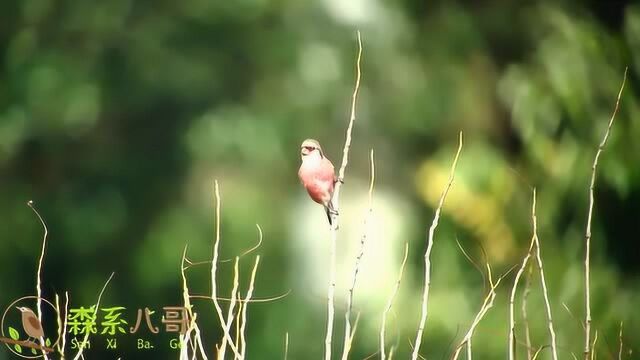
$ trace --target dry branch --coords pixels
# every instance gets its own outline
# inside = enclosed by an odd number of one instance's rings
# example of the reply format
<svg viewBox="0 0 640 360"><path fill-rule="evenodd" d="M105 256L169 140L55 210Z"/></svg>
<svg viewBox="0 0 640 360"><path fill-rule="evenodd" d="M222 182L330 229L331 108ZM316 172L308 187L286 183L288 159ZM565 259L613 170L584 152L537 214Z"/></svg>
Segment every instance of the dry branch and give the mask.
<svg viewBox="0 0 640 360"><path fill-rule="evenodd" d="M33 201L29 200L27 204L31 208L38 218L44 230L41 253L38 263L36 282L37 298L37 317L40 323L42 323L42 269L46 250L48 231L48 229L43 219L39 213L34 206ZM43 349L46 347L44 337L40 337L39 340L44 360L48 360L47 351Z"/></svg>
<svg viewBox="0 0 640 360"><path fill-rule="evenodd" d="M351 143L351 135L356 116L355 108L360 84L361 72L360 63L361 65L362 45L360 32L358 30L357 34L358 48L358 52L356 64L356 82L352 96L351 111L349 123L347 130L341 166L339 170L338 177L339 181L336 183L333 195L332 200L336 213L332 214L329 274L329 283L327 297L327 325L325 341L325 360L331 360L334 314L334 298L336 282L336 250L338 223L339 197L341 187L344 178L346 167L348 163L348 156Z"/></svg>
<svg viewBox="0 0 640 360"><path fill-rule="evenodd" d="M286 332L285 337L285 341L284 356L284 360L287 360L288 356L289 340L289 334L290 333Z"/></svg>
<svg viewBox="0 0 640 360"><path fill-rule="evenodd" d="M623 322L620 323L619 338L619 345L618 360L620 360L622 359L623 347Z"/></svg>
<svg viewBox="0 0 640 360"><path fill-rule="evenodd" d="M610 119L604 136L598 147L592 166L591 177L589 192L589 202L587 222L585 234L585 242L586 246L584 266L585 268L585 334L584 359L589 360L590 356L591 336L590 337L591 323L592 319L591 314L590 283L590 258L591 236L591 228L594 200L594 193L596 173L599 158L604 149L610 134L615 117L618 111L621 97L626 81L628 68L625 69L623 80L617 98L614 110Z"/></svg>
<svg viewBox="0 0 640 360"><path fill-rule="evenodd" d="M218 181L214 180L214 188L216 207L216 235L214 245L212 263L211 275L212 291L211 298L214 304L215 309L223 331L223 343L226 344L228 343L234 354L237 358L240 355L234 342L229 333L229 328L225 320L224 315L217 296L217 286L216 282L217 270L217 263L219 251L221 214L221 201ZM220 348L218 355L222 355L223 358L227 346ZM236 295L232 294L232 304Z"/></svg>
<svg viewBox="0 0 640 360"><path fill-rule="evenodd" d="M558 360L556 336L553 325L553 321L547 286L545 278L541 253L541 247L537 232L537 220L535 202L536 193L534 188L534 199L532 211L533 231L533 237L535 244L536 257L540 278L547 318L548 328L551 340L552 358L554 360Z"/></svg>
<svg viewBox="0 0 640 360"><path fill-rule="evenodd" d="M405 247L404 254L399 273L398 278L393 291L387 302L385 309L382 316L381 327L379 336L381 360L385 360L385 334L386 320L387 316L391 309L396 296L400 286L404 271L404 270L408 255L408 243L405 243ZM391 358L393 349L393 347L389 354L389 358Z"/></svg>
<svg viewBox="0 0 640 360"><path fill-rule="evenodd" d="M347 360L352 343L351 342L352 338L351 323L351 314L353 302L353 297L360 265L365 249L365 244L367 236L367 226L373 210L373 191L375 180L375 174L374 153L373 148L370 153L370 163L371 173L368 197L368 210L364 220L363 232L361 238L359 252L355 262L351 287L348 292L346 309L345 314L345 326L343 347L342 360Z"/></svg>
<svg viewBox="0 0 640 360"><path fill-rule="evenodd" d="M527 308L528 298L530 294L531 290L531 282L533 274L533 267L529 264L527 275L525 281L525 287L523 293L521 307L523 325L524 327L525 343L527 354L527 359L530 360L536 359L535 358L532 345Z"/></svg>
<svg viewBox="0 0 640 360"><path fill-rule="evenodd" d="M75 357L74 356L73 360L77 360L82 357L83 357L83 350L85 349L89 336L91 332L87 331L84 336L83 340L79 345L79 350ZM101 299L105 290L109 283L112 279L115 274L116 273L111 273L110 277L108 279L105 283L99 294L97 301L95 305L95 313L97 317L101 300ZM95 318L93 321L95 322Z"/></svg>
<svg viewBox="0 0 640 360"><path fill-rule="evenodd" d="M431 263L430 257L432 249L435 230L437 228L442 208L447 195L452 185L459 156L461 152L463 143L463 136L461 131L459 134L459 145L451 167L449 179L441 195L438 206L436 209L433 221L429 229L427 241L427 248L424 255L425 265L425 271L424 288L422 298L422 305L420 321L416 337L415 344L412 354L412 360L416 360L419 356L419 352L428 312L428 300L430 285Z"/></svg>
<svg viewBox="0 0 640 360"><path fill-rule="evenodd" d="M255 279L258 267L260 260L259 254L256 258L253 269L251 275L249 286L246 296L240 304L242 307L242 313L240 329L240 339L242 344L240 353L243 360L246 355L246 344L245 331L247 320L247 314L248 306L253 294ZM262 238L262 232L259 226L257 227L260 231L260 238Z"/></svg>
<svg viewBox="0 0 640 360"><path fill-rule="evenodd" d="M457 360L457 359L462 349L466 344L467 356L467 360L472 360L472 337L476 328L482 319L493 305L496 295L495 289L496 289L505 275L501 277L494 283L493 282L490 265L486 264L490 286L489 294L485 298L483 303L479 311L473 321L469 329L458 346L452 358L453 360Z"/></svg>
<svg viewBox="0 0 640 360"><path fill-rule="evenodd" d="M231 327L233 323L234 319L234 310L237 303L237 299L239 283L239 257L236 257L234 265L234 271L233 286L231 294L231 301L227 310L227 317L223 325L223 332L226 334L230 334ZM230 336L224 336L222 342L218 356L219 359L224 360L227 344L227 342L232 343L233 341ZM242 357L237 349L233 350L235 359L239 359ZM236 336L236 344L238 340Z"/></svg>

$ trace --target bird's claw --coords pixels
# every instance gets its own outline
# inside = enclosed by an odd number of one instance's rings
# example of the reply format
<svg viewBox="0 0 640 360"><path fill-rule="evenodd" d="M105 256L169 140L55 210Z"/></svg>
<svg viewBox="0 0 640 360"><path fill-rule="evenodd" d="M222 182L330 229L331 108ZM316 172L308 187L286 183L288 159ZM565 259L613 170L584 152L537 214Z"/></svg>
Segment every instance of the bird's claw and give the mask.
<svg viewBox="0 0 640 360"><path fill-rule="evenodd" d="M338 177L340 178L337 178L336 182L341 182L339 183L344 184L344 179L342 177Z"/></svg>

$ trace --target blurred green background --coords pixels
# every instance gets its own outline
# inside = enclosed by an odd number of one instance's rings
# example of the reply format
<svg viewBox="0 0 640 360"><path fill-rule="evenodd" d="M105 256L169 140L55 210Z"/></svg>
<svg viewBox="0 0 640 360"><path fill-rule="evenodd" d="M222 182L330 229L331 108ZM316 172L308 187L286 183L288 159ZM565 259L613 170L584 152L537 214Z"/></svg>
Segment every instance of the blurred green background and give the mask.
<svg viewBox="0 0 640 360"><path fill-rule="evenodd" d="M307 137L317 138L338 168L348 118L356 52L355 29L361 29L364 45L361 94L341 204L335 350L341 349L346 292L362 233L367 234L364 258L355 293L354 311L362 313L352 357L360 359L376 352L380 316L396 279L405 241L410 245L407 269L388 329L389 346L397 342L399 359L409 355L419 317L425 235L457 145L457 132L464 131L465 143L456 178L436 234L429 316L421 353L431 358L447 358L477 313L487 288L482 277L456 246L456 239L478 263L489 262L497 275L522 261L531 236L531 191L537 187L539 232L561 359L582 355L584 237L591 163L614 106L625 66L629 66L628 79L610 141L601 159L595 194L592 253L592 306L599 358L618 358L618 326L624 320L626 359L640 352L640 252L637 244L640 215L640 110L637 84L640 71L640 4L632 1L357 1L326 0L318 2L185 0L181 1L83 1L26 0L0 2L0 304L3 310L16 298L35 293L35 274L43 231L26 201L33 200L49 226L49 244L44 266L43 294L50 299L69 290L72 307L91 306L110 272L116 273L103 298L104 306L125 306L127 320L133 323L138 309L181 305L180 258L187 243L192 261L210 260L214 235L213 179L219 180L223 199L221 259L230 259L257 243L256 222L264 229L264 241L257 251L240 259L244 293L255 254L262 255L254 296L264 298L290 293L278 301L249 305L248 358L281 359L286 331L290 334L289 359L319 358L323 352L329 233L321 207L311 202L298 182L299 143ZM514 273L501 284L495 306L477 329L473 354L482 359L502 358L507 355L508 297ZM158 344L154 350L135 350L135 336L122 334L118 350L107 350L99 334L87 358L177 358L165 335L144 335ZM534 347L549 345L538 278L534 273L528 310ZM213 306L205 300L194 300L210 357L220 336ZM193 294L210 293L209 267L197 266L186 271ZM365 227L370 148L375 150L376 180L372 216ZM220 292L230 294L232 262L220 263ZM523 327L518 323L518 352L525 354ZM3 347L0 359L15 358Z"/></svg>

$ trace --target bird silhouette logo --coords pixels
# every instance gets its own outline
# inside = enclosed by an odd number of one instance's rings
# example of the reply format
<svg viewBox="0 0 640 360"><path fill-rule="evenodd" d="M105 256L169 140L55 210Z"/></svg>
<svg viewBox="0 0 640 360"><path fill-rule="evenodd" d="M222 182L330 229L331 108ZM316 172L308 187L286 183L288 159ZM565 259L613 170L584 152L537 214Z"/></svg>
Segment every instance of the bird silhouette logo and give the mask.
<svg viewBox="0 0 640 360"><path fill-rule="evenodd" d="M60 337L58 333L54 338L46 337L46 324L55 324L59 317L59 313L56 307L48 300L34 296L26 296L15 301L7 307L2 316L0 327L1 331L0 338L0 343L4 343L11 352L23 358L37 358L41 357L45 354L53 352L58 343ZM37 313L31 309L38 309Z"/></svg>
<svg viewBox="0 0 640 360"><path fill-rule="evenodd" d="M32 339L38 339L44 336L44 332L40 321L33 311L26 307L16 307L21 313L22 327L29 337L28 341Z"/></svg>

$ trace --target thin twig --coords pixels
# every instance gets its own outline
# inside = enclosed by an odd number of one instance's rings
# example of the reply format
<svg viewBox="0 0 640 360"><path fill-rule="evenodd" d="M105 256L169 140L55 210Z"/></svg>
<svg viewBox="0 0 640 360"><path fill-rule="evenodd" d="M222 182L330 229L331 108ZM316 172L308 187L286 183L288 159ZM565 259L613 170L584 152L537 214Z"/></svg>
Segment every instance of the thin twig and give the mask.
<svg viewBox="0 0 640 360"><path fill-rule="evenodd" d="M235 329L235 334L236 344L239 350L240 356L241 360L242 358L242 352L243 342L242 344L243 338L240 332L242 315L245 309L242 302L241 301L237 301L238 306L237 315L237 319ZM237 291L237 300L242 300L240 291Z"/></svg>
<svg viewBox="0 0 640 360"><path fill-rule="evenodd" d="M466 345L467 355L467 360L472 360L471 347L471 340L477 326L488 311L493 305L496 294L495 290L498 286L506 274L500 277L494 284L492 278L490 265L486 264L490 286L489 294L485 298L483 303L468 331L457 348L452 358L453 360L457 359L463 347Z"/></svg>
<svg viewBox="0 0 640 360"><path fill-rule="evenodd" d="M591 228L594 200L594 193L596 173L599 158L604 149L610 134L614 120L619 108L619 104L624 87L626 82L628 67L625 70L622 84L619 91L614 110L610 119L604 136L598 147L592 167L591 178L589 192L589 202L587 222L585 234L585 239L586 247L584 264L585 268L585 336L584 359L589 360L591 341L590 333L592 320L591 315L590 282L590 258L591 236Z"/></svg>
<svg viewBox="0 0 640 360"><path fill-rule="evenodd" d="M242 252L239 256L241 258L251 253L256 250L261 246L262 242L262 238L259 238L257 243L255 245L248 249ZM209 265L213 262L210 260L201 261L197 262L194 262L187 258L188 259L185 259L188 265L188 266L185 267L188 268L200 265ZM223 263L230 262L234 260L234 258L232 258L228 259L218 260L218 263Z"/></svg>
<svg viewBox="0 0 640 360"><path fill-rule="evenodd" d="M213 253L211 274L212 292L211 297L224 333L223 334L223 342L224 344L228 343L235 355L238 356L238 350L234 342L229 333L229 329L227 326L222 309L219 303L217 295L217 286L216 282L218 253L219 251L221 219L221 200L218 181L214 180L214 187L216 206L216 224L215 228L216 234L214 245ZM222 354L223 359L226 348L221 346L218 355ZM232 294L232 304L235 297L235 294Z"/></svg>
<svg viewBox="0 0 640 360"><path fill-rule="evenodd" d="M449 179L441 195L438 206L436 209L433 221L429 229L427 241L427 248L424 255L425 267L425 272L424 287L422 297L422 301L421 316L415 342L415 346L412 353L412 360L416 360L418 358L428 312L428 299L430 286L431 262L430 258L432 249L435 230L437 228L442 208L447 195L452 185L458 160L462 149L463 141L463 135L461 131L459 134L459 143L457 151L451 167Z"/></svg>
<svg viewBox="0 0 640 360"><path fill-rule="evenodd" d="M56 310L58 314L57 318L58 328L58 336L59 340L56 346L59 355L61 360L65 360L66 335L68 306L69 300L68 291L65 291L65 297L64 312L61 311L60 304L59 296L57 293L55 297L56 303Z"/></svg>
<svg viewBox="0 0 640 360"><path fill-rule="evenodd" d="M284 360L287 360L288 356L289 340L289 334L287 331L285 334L285 341L284 356Z"/></svg>
<svg viewBox="0 0 640 360"><path fill-rule="evenodd" d="M534 188L533 195L534 199L532 211L533 231L533 238L535 242L536 258L538 267L545 305L548 325L549 333L551 338L552 360L558 360L557 349L556 336L553 325L553 321L547 286L544 273L542 257L541 256L541 247L537 232L537 220L535 202L536 193Z"/></svg>
<svg viewBox="0 0 640 360"><path fill-rule="evenodd" d="M185 271L186 267L184 266L188 247L185 244L181 262L181 275L183 283L183 297L184 307L186 310L188 315L188 319L190 319L189 325L186 333L180 336L181 347L180 354L181 359L188 359L188 344L192 343L192 356L196 358L196 349L198 349L203 360L207 360L208 358L204 350L201 337L200 331L196 321L197 315L193 311L193 307L190 301L191 297L189 291ZM193 340L191 338L191 332L196 331Z"/></svg>
<svg viewBox="0 0 640 360"><path fill-rule="evenodd" d="M249 302L253 294L255 279L258 267L260 260L259 254L256 258L254 266L252 271L248 290L244 300L244 306L242 302L241 305L243 309L242 313L241 324L240 337L242 345L241 348L241 358L245 360L246 354L246 346L245 329L247 321L247 313ZM257 227L260 231L260 236L262 239L262 232L259 226Z"/></svg>
<svg viewBox="0 0 640 360"><path fill-rule="evenodd" d="M42 323L42 292L41 288L42 278L42 271L43 263L46 251L47 239L48 233L48 229L43 219L39 213L36 209L32 200L29 200L27 204L31 208L38 218L44 230L41 253L38 263L37 274L36 282L37 282L36 288L37 290L37 316L40 323ZM45 342L44 337L39 337L40 346L45 347ZM47 352L43 350L42 353L44 360L48 360Z"/></svg>
<svg viewBox="0 0 640 360"><path fill-rule="evenodd" d="M585 328L585 326L583 322L575 316L568 306L563 302L562 304L564 309L565 309L572 319L573 319L580 324L583 329Z"/></svg>
<svg viewBox="0 0 640 360"><path fill-rule="evenodd" d="M623 347L623 323L621 320L620 324L619 337L619 345L618 360L620 360L622 359Z"/></svg>
<svg viewBox="0 0 640 360"><path fill-rule="evenodd" d="M511 292L509 304L509 333L508 337L509 349L509 359L514 360L516 356L515 349L516 342L515 329L515 313L514 306L518 283L527 266L532 253L533 248L535 244L534 237L532 237L529 248L515 277ZM534 192L532 209L532 213L535 213L535 204L536 200L535 193L535 189L532 191ZM523 311L525 311L525 305L523 305Z"/></svg>
<svg viewBox="0 0 640 360"><path fill-rule="evenodd" d="M594 334L594 338L593 342L591 346L591 360L594 360L595 358L595 352L596 354L595 348L598 338L598 331L596 330Z"/></svg>
<svg viewBox="0 0 640 360"><path fill-rule="evenodd" d="M384 311L383 311L380 331L379 335L380 349L381 360L385 360L385 334L386 320L387 316L391 309L396 296L399 290L404 271L405 266L408 256L408 242L406 242L405 247L404 254L399 273L395 286L388 300ZM391 358L391 352L390 350L389 358Z"/></svg>
<svg viewBox="0 0 640 360"><path fill-rule="evenodd" d="M190 302L190 297L185 272L185 268L184 264L185 262L188 245L185 245L182 256L181 263L181 272L183 292L183 300L184 306L189 316L189 320L193 318L192 310ZM191 326L185 333L180 335L180 359L188 359L188 344L190 340Z"/></svg>
<svg viewBox="0 0 640 360"><path fill-rule="evenodd" d="M368 197L368 209L364 219L363 233L362 233L359 252L355 262L351 287L348 292L346 309L345 314L345 326L343 347L342 360L347 360L351 346L351 321L350 323L353 300L353 296L361 261L363 257L365 249L365 244L367 236L367 226L373 211L373 192L375 180L375 175L374 152L371 148L370 157L370 166L371 170L370 183Z"/></svg>
<svg viewBox="0 0 640 360"><path fill-rule="evenodd" d="M95 307L94 318L91 322L95 325L96 320L102 296L107 287L109 283L112 279L115 274L113 271L110 276L102 288L99 294ZM73 360L77 360L83 357L83 351L86 347L89 336L91 333L91 331L86 331L85 335L82 342L78 345L79 350Z"/></svg>
<svg viewBox="0 0 640 360"><path fill-rule="evenodd" d="M355 108L360 85L361 71L360 65L362 52L362 43L359 30L357 33L358 49L358 54L356 64L356 82L352 97L351 112L349 123L346 133L346 137L341 166L339 170L338 177L333 194L332 201L336 213L332 214L330 253L329 276L329 281L327 297L327 325L325 341L325 360L331 360L334 314L334 297L336 281L336 250L338 223L339 197L341 186L344 179L345 172L348 161L348 156L351 143L351 136L356 113Z"/></svg>
<svg viewBox="0 0 640 360"><path fill-rule="evenodd" d="M531 292L531 284L533 273L533 266L529 263L527 274L525 281L525 285L523 293L521 306L522 318L524 328L525 340L525 344L527 352L527 359L531 360L535 359L532 346L528 315L527 306L528 302L528 298Z"/></svg>
<svg viewBox="0 0 640 360"><path fill-rule="evenodd" d="M236 299L237 302L248 303L262 303L271 302L282 299L286 297L291 293L291 288L283 294L276 296L261 298L255 298L250 300L240 299ZM211 295L190 295L190 298L195 299L211 300ZM230 302L232 298L228 297L217 297L217 301L223 301Z"/></svg>
<svg viewBox="0 0 640 360"><path fill-rule="evenodd" d="M230 330L234 320L234 311L237 301L236 302L239 283L239 257L236 257L234 265L234 271L233 286L231 294L231 302L228 309L226 321L223 324L223 330L225 334L229 335ZM225 359L225 355L227 343L228 342L231 344L233 340L232 340L231 336L224 336L220 347L219 358L223 360ZM241 357L238 349L234 350L235 359L240 359ZM238 340L236 337L236 342Z"/></svg>

